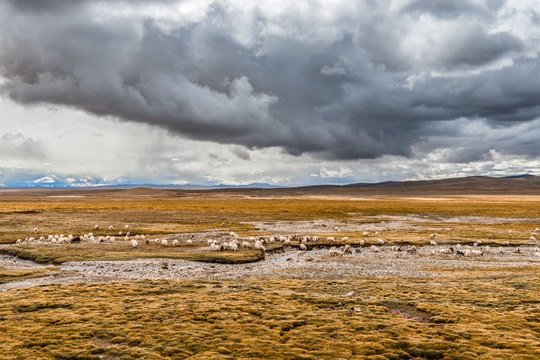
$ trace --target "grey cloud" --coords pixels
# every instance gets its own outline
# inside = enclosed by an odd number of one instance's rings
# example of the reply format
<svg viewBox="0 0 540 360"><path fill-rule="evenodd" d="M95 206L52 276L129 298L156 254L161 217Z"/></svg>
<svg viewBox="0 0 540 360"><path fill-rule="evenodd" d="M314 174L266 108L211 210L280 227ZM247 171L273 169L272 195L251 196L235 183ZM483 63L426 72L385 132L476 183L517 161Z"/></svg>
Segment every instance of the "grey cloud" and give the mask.
<svg viewBox="0 0 540 360"><path fill-rule="evenodd" d="M39 140L28 137L20 133L16 133L6 132L0 136L0 154L9 155L10 159L36 159L34 160L44 159L44 146ZM1 161L3 156L0 156L0 161Z"/></svg>
<svg viewBox="0 0 540 360"><path fill-rule="evenodd" d="M490 15L487 9L470 0L414 0L407 5L403 10L410 12L425 13L429 13L435 16L443 19L454 18L464 14L470 14L484 16L488 16ZM491 0L490 5L492 9L497 7L498 4Z"/></svg>
<svg viewBox="0 0 540 360"><path fill-rule="evenodd" d="M503 32L492 34L487 34L479 30L473 30L456 38L455 41L449 41L448 46L440 56L440 61L448 67L452 68L464 66L479 66L491 62L500 58L510 52L516 52L523 49L523 45L521 41L507 32Z"/></svg>
<svg viewBox="0 0 540 360"><path fill-rule="evenodd" d="M249 152L242 148L237 146L234 146L230 151L237 157L242 160L246 160L246 161L251 159Z"/></svg>
<svg viewBox="0 0 540 360"><path fill-rule="evenodd" d="M308 14L289 13L277 19L258 10L239 18L233 7L218 1L208 8L202 20L163 30L159 20L147 15L135 18L100 18L92 6L120 3L129 7L140 7L144 2L111 1L107 2L87 1L66 2L45 0L37 2L0 0L0 75L8 80L0 86L1 93L23 104L43 103L74 107L97 115L155 125L193 139L232 144L254 149L277 146L292 154L312 153L322 159L376 158L386 154L411 156L413 145L435 133L439 122L461 118L486 118L486 123L504 127L512 123L530 121L540 116L540 85L529 76L540 71L538 58L522 59L523 43L510 33L489 33L487 29L494 16L493 8L480 8L467 1L441 2L415 1L397 16L387 11L388 2L359 4L356 12L342 12L330 20L317 18L319 10L314 4ZM402 29L410 13L427 10L448 21L460 21L460 13L490 14L476 18L480 25L471 26L463 19L464 31L450 36L452 44L436 44L432 59L413 58L414 49L404 43ZM495 70L482 67L504 57L513 57L513 66ZM425 79L407 88L406 78L426 71ZM478 71L473 75L464 78L457 73L465 69ZM232 151L238 158L246 158L239 147ZM431 76L431 72L444 72L442 77Z"/></svg>

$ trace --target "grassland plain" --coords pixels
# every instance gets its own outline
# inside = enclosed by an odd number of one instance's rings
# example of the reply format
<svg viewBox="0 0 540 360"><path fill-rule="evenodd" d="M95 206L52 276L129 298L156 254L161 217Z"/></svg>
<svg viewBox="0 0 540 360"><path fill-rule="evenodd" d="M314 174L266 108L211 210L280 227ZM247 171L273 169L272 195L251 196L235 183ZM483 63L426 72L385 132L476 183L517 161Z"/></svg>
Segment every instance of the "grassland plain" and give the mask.
<svg viewBox="0 0 540 360"><path fill-rule="evenodd" d="M229 359L254 358L287 359L538 359L540 355L540 287L536 268L525 268L504 274L488 270L480 272L456 272L452 278L414 280L385 278L365 279L354 278L341 280L253 278L241 281L213 281L202 279L175 281L145 281L84 285L47 286L3 293L0 308L0 352L5 359ZM342 296L350 291L355 291L355 297Z"/></svg>
<svg viewBox="0 0 540 360"><path fill-rule="evenodd" d="M299 279L267 276L228 280L193 279L128 281L112 283L53 285L6 291L0 294L0 359L238 359L243 358L296 359L540 359L540 276L536 265L517 267L435 268L427 278L361 277ZM427 220L384 234L387 244L429 244L430 233L437 232L437 240L447 243L473 243L477 238L494 245L507 241L514 245L530 244L528 235L540 216L540 197L453 196L432 198L374 197L364 200L340 198L246 198L242 196L198 196L192 197L153 195L120 197L119 192L104 196L92 195L83 199L24 196L0 197L0 242L12 243L18 238L33 236L32 229L38 226L40 234L79 234L93 231L98 235L115 234L129 223L133 232L161 236L177 233L202 232L215 229L232 230L243 236L267 233L257 229L252 222L333 220L345 224L361 225L384 221L387 216L416 216ZM115 244L74 244L53 246L23 245L7 248L15 255L45 263L59 263L76 260L122 260L157 257L196 260L209 255L205 252L195 253L183 245L173 249L145 246L132 250L125 241ZM0 281L45 275L57 269L18 270L0 269ZM363 238L361 231L328 231L323 236L349 236L353 244ZM478 223L464 221L446 222L448 217L498 217L498 221ZM258 255L254 250L232 254L234 258ZM101 231L94 231L94 224L101 224ZM448 225L453 229L449 235L444 230ZM112 233L107 230L110 224L116 228ZM376 238L370 237L367 243L376 243ZM351 297L343 296L351 291L356 293ZM210 256L230 256L225 253Z"/></svg>

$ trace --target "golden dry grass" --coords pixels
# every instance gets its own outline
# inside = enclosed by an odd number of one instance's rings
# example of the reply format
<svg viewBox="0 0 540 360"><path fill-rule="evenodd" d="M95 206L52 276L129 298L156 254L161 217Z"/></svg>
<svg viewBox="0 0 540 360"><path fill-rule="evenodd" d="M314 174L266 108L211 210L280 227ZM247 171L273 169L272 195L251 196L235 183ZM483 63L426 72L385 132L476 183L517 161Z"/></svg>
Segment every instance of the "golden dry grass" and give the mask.
<svg viewBox="0 0 540 360"><path fill-rule="evenodd" d="M228 229L247 235L254 229L244 221L284 220L288 221L330 219L348 221L363 216L396 215L416 214L422 216L491 216L515 218L540 218L540 197L531 196L513 197L476 196L446 197L441 202L438 198L421 200L398 197L374 197L364 201L326 198L308 198L304 197L267 199L228 197L216 198L202 195L192 198L149 196L142 199L136 196L123 198L92 197L81 199L66 199L20 196L0 197L0 243L14 243L16 239L34 235L31 229L39 227L38 236L52 234L79 234L93 232L97 235L116 235L126 224L130 224L132 233L157 234L183 233L216 229ZM525 224L514 224L517 231L531 228ZM102 225L100 231L94 231L94 224ZM112 232L107 229L110 224L116 228Z"/></svg>
<svg viewBox="0 0 540 360"><path fill-rule="evenodd" d="M260 250L242 250L235 252L231 251L211 252L191 252L185 247L165 247L152 244L147 245L141 244L136 248L132 248L128 242L123 241L110 244L61 244L51 245L47 244L35 245L23 245L10 247L0 248L0 253L16 256L27 260L31 260L43 264L59 264L70 261L123 261L135 259L158 258L178 259L194 261L237 264L242 263L258 261L264 257Z"/></svg>
<svg viewBox="0 0 540 360"><path fill-rule="evenodd" d="M472 359L538 359L540 355L540 284L535 268L526 268L503 275L497 271L457 272L454 278L411 280L382 278L330 280L250 279L239 281L213 281L201 279L177 281L147 281L88 285L46 286L0 294L0 353L7 359L41 358L46 359L228 359ZM357 295L351 298L342 296L353 289Z"/></svg>
<svg viewBox="0 0 540 360"><path fill-rule="evenodd" d="M55 272L60 269L54 267L35 269L7 269L0 267L0 284L2 284L10 281L27 279L32 278L45 276Z"/></svg>

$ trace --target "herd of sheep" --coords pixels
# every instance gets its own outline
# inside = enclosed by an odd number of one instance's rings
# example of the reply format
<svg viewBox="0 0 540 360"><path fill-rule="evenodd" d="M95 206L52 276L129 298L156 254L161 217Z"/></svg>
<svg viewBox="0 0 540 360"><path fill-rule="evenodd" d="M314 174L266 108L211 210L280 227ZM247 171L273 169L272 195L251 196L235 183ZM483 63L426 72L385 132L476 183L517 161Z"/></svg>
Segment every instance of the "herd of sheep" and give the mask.
<svg viewBox="0 0 540 360"><path fill-rule="evenodd" d="M254 249L266 252L265 244L270 243L281 242L283 246L291 246L291 241L296 241L298 245L298 255L304 254L311 248L324 246L317 243L321 240L318 236L283 235L279 236L264 236L243 238L231 231L225 236L228 241L220 241L213 239L208 239L206 243L210 251L237 251L241 249ZM477 240L472 246L458 244L441 248L435 240L436 235L431 233L429 242L433 249L429 251L429 255L451 255L467 257L482 256L490 252L501 254L505 252L503 247L493 249L488 246L482 246L482 240ZM91 232L80 236L51 235L46 238L42 235L38 238L31 237L16 240L17 244L30 243L46 243L55 244L78 243L116 243L116 237L109 235L96 236ZM359 247L355 249L349 243L349 237L345 236L338 240L333 236L327 236L325 246L331 246L328 253L331 256L355 255L365 244L365 240L361 240L355 243ZM131 234L129 225L125 225L126 235L121 230L118 234L120 238L128 242L132 248L137 248L140 241L148 244L152 243L162 246L169 246L169 240L158 238L151 239L145 235L135 235ZM405 247L397 246L386 247L371 245L369 248L371 252L376 253L383 251L398 252L405 252L411 254L416 254L417 250L416 246L409 246ZM530 231L530 240L536 244L540 228ZM386 241L377 237L377 245L384 245ZM176 238L170 243L174 247L179 246L179 242ZM534 248L534 255L540 258L540 249ZM370 232L364 231L362 235L366 237L370 236ZM193 241L189 238L185 244L192 245ZM36 226L33 230L34 234L38 234L39 230ZM504 241L501 245L506 246L510 245L508 241ZM112 225L107 228L112 232L114 228ZM99 230L100 226L95 224L94 229ZM522 250L518 247L514 251L519 252ZM379 231L374 233L379 236Z"/></svg>

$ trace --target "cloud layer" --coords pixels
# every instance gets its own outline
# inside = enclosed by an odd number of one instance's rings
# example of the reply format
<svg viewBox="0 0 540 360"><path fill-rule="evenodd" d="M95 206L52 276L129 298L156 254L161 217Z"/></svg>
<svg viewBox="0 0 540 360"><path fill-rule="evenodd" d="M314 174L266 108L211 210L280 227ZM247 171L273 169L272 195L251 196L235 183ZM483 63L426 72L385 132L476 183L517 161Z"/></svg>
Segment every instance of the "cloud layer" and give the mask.
<svg viewBox="0 0 540 360"><path fill-rule="evenodd" d="M430 152L439 145L426 140L448 130L462 143L469 138L458 129L446 129L448 124L461 119L480 121L487 133L537 119L540 115L540 82L532 75L540 73L539 48L539 6L536 2L480 0L440 1L263 1L248 5L241 1L110 1L86 0L70 1L46 0L40 1L0 0L0 74L5 80L0 87L0 93L22 104L51 104L68 106L97 115L153 125L193 139L256 148L279 147L294 155L309 153L323 159L351 159L374 158L386 155L413 156L413 149L419 145ZM503 150L538 156L540 147L524 146L516 140ZM237 149L236 157L247 157ZM538 126L528 129L538 134Z"/></svg>
<svg viewBox="0 0 540 360"><path fill-rule="evenodd" d="M540 3L533 0L414 0L350 1L266 0L250 3L238 0L71 0L0 0L0 184L43 184L56 180L77 185L123 182L146 183L244 184L254 182L287 185L362 182L475 175L503 175L528 172L540 174L540 94Z"/></svg>

